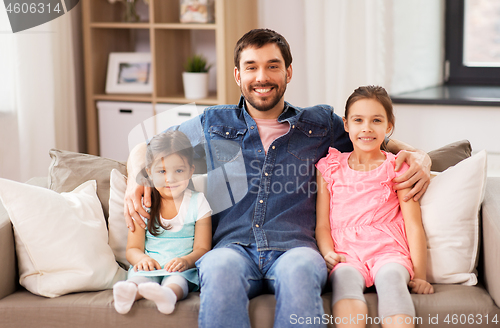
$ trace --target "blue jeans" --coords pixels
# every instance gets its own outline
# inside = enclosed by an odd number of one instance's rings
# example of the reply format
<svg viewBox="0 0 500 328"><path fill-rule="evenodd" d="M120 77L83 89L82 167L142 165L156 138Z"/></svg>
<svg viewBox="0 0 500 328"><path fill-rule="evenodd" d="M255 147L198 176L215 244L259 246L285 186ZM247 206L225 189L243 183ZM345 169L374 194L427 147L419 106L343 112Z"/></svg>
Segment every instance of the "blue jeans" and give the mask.
<svg viewBox="0 0 500 328"><path fill-rule="evenodd" d="M204 255L196 264L199 270L201 291L200 296L201 300L199 316L199 327L250 327L250 322L248 310L249 300L267 290L274 293L277 301L274 322L274 327L302 327L297 323L299 318L310 318L317 317L316 322L321 322L321 318L324 313L321 292L327 278L327 272L324 260L316 250L306 247L293 248L287 251L264 251L258 252L255 244L244 246L236 244L231 244L226 247L214 249ZM320 323L315 327L325 327ZM313 324L306 327L314 327Z"/></svg>

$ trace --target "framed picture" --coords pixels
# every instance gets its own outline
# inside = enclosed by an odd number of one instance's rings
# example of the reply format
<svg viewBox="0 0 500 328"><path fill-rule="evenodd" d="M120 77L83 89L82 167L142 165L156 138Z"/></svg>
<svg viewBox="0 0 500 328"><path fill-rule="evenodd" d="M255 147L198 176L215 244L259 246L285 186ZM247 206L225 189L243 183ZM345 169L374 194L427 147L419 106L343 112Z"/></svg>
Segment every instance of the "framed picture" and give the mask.
<svg viewBox="0 0 500 328"><path fill-rule="evenodd" d="M106 84L106 93L152 93L153 89L152 85L153 77L153 71L151 65L151 53L110 53L108 64Z"/></svg>
<svg viewBox="0 0 500 328"><path fill-rule="evenodd" d="M180 23L214 23L214 0L180 0Z"/></svg>

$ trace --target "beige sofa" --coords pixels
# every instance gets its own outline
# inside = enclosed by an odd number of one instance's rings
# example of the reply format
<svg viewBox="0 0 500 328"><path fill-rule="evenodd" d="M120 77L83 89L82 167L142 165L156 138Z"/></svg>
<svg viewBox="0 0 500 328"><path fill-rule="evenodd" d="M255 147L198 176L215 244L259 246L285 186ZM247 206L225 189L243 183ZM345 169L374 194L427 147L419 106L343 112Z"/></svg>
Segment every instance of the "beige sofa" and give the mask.
<svg viewBox="0 0 500 328"><path fill-rule="evenodd" d="M13 229L7 214L0 202L0 262L2 266L0 273L0 328L11 328L34 327L40 328L69 327L75 328L82 327L98 328L103 327L196 327L199 307L199 293L192 293L184 300L179 302L173 314L166 316L158 312L154 304L146 300L139 300L128 314L120 315L114 310L112 290L75 293L51 299L34 295L19 286ZM480 283L473 287L458 285L434 285L435 295L412 295L416 310L416 316L421 320L416 327L442 327L455 326L480 327L500 327L500 281L499 277L500 267L500 178L488 178L485 197L482 208L481 221L481 246L478 270ZM249 310L253 327L272 327L275 303L274 295L262 295L250 300ZM371 289L366 295L370 318L377 318L377 296ZM325 313L324 321L334 322L331 316L330 291L323 295ZM27 183L47 187L47 178L34 178ZM381 327L377 323L367 327ZM335 325L329 323L330 328Z"/></svg>

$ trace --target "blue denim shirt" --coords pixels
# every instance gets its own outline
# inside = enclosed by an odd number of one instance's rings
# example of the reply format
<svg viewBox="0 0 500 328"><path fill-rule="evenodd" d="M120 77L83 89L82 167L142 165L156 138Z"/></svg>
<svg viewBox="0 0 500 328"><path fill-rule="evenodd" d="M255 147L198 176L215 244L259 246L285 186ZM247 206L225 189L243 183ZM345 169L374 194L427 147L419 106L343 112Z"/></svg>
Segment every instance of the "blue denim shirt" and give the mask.
<svg viewBox="0 0 500 328"><path fill-rule="evenodd" d="M247 111L243 96L238 105L220 105L207 108L203 114L180 125L179 129L189 137L198 156L206 156L208 173L207 178L207 198L212 208L213 240L215 249L233 243L245 245L256 243L259 251L272 250L284 250L304 246L317 248L315 238L316 208L316 184L315 163L326 154L331 145L341 151L352 151L352 145L347 134L344 130L342 119L334 113L330 106L322 105L306 108L298 108L286 103L278 122L288 122L290 127L287 133L273 141L266 155L260 138L256 123Z"/></svg>

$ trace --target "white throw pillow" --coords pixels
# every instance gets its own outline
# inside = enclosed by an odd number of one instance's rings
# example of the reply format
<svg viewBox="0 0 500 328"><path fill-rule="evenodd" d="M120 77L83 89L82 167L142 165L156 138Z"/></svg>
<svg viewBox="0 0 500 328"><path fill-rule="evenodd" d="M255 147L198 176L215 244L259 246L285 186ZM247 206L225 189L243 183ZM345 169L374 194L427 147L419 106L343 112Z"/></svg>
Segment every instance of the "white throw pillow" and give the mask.
<svg viewBox="0 0 500 328"><path fill-rule="evenodd" d="M422 219L427 239L427 280L432 283L460 283L466 285L473 285L477 283L476 269L478 257L479 239L479 211L483 199L486 182L486 151L483 150L475 155L464 160L434 177L431 181L427 190L421 200Z"/></svg>
<svg viewBox="0 0 500 328"><path fill-rule="evenodd" d="M100 202L96 194L96 182L92 180L84 183L71 192L60 194L51 190L0 178L0 197L13 223L20 276L20 284L34 294L49 297L55 297L73 292L102 290L111 288L116 281L124 279L126 272L119 267L108 244L107 230Z"/></svg>
<svg viewBox="0 0 500 328"><path fill-rule="evenodd" d="M124 213L124 200L127 182L127 178L122 173L116 169L112 169L110 176L110 187L109 210L108 224L109 236L109 244L115 256L116 260L125 267L129 267L130 265L126 258L126 249L128 233L128 229L126 223Z"/></svg>
<svg viewBox="0 0 500 328"><path fill-rule="evenodd" d="M114 254L117 261L125 267L130 265L126 258L126 248L128 232L124 215L124 199L126 188L127 178L117 170L113 169L110 175L110 187L109 210L108 224L109 236L109 244ZM200 174L198 175L193 175L192 180L196 191L202 192L206 193L206 186L207 174Z"/></svg>

